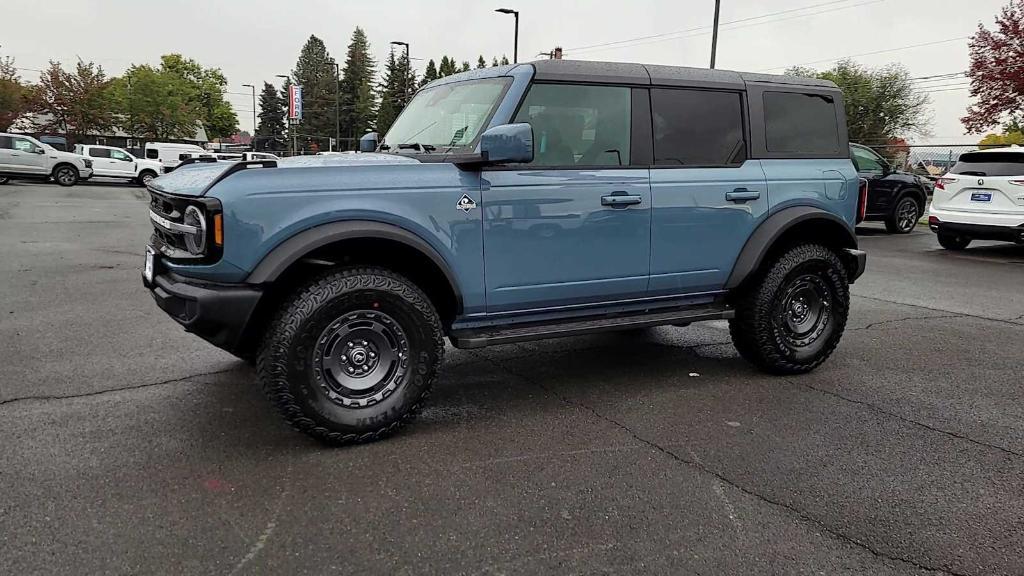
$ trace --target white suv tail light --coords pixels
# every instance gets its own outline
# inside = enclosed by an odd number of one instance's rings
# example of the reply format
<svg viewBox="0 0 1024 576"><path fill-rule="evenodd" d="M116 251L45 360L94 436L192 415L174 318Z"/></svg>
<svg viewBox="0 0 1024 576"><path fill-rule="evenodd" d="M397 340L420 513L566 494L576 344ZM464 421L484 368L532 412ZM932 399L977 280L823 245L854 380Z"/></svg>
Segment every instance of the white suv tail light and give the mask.
<svg viewBox="0 0 1024 576"><path fill-rule="evenodd" d="M957 181L957 179L952 177L941 177L936 180L935 185L935 189L945 190L945 184L951 184Z"/></svg>

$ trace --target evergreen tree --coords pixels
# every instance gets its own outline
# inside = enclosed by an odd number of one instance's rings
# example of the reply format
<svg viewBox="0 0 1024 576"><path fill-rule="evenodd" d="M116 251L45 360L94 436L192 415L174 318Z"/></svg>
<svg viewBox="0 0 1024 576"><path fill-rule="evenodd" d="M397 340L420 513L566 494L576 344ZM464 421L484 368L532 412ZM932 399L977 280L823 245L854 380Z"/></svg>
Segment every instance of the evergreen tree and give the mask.
<svg viewBox="0 0 1024 576"><path fill-rule="evenodd" d="M476 69L482 69L487 67L487 65L486 61L482 55L480 55L477 62Z"/></svg>
<svg viewBox="0 0 1024 576"><path fill-rule="evenodd" d="M466 72L471 70L471 66L469 62L467 61L463 61L462 66L460 72Z"/></svg>
<svg viewBox="0 0 1024 576"><path fill-rule="evenodd" d="M298 133L310 134L325 138L334 137L336 130L336 108L335 104L337 85L336 61L328 52L324 41L312 34L301 50L292 75L294 82L302 87L303 119L296 129ZM289 101L285 91L285 102Z"/></svg>
<svg viewBox="0 0 1024 576"><path fill-rule="evenodd" d="M506 55L503 55L500 61L500 64L503 65L509 65L510 63Z"/></svg>
<svg viewBox="0 0 1024 576"><path fill-rule="evenodd" d="M340 85L341 95L343 137L348 136L353 142L374 125L377 109L375 95L372 87L376 73L375 68L376 64L370 54L368 41L364 31L356 26L350 43Z"/></svg>
<svg viewBox="0 0 1024 576"><path fill-rule="evenodd" d="M499 66L499 62L497 57L494 57L491 65L492 67L496 67Z"/></svg>
<svg viewBox="0 0 1024 576"><path fill-rule="evenodd" d="M452 75L458 72L457 64L454 59L447 56L443 56L438 67L438 77L444 77Z"/></svg>
<svg viewBox="0 0 1024 576"><path fill-rule="evenodd" d="M258 125L254 137L254 147L258 145L262 149L277 149L284 140L285 119L287 114L287 100L283 98L274 85L265 82L260 94L259 103L260 109Z"/></svg>
<svg viewBox="0 0 1024 576"><path fill-rule="evenodd" d="M430 59L426 67L424 74L420 83L421 87L438 78L438 72L437 67L434 60Z"/></svg>
<svg viewBox="0 0 1024 576"><path fill-rule="evenodd" d="M381 100L376 121L376 128L379 135L383 136L394 122L405 102L405 80L404 57L400 60L395 57L394 50L389 55L385 67L384 76L381 86Z"/></svg>

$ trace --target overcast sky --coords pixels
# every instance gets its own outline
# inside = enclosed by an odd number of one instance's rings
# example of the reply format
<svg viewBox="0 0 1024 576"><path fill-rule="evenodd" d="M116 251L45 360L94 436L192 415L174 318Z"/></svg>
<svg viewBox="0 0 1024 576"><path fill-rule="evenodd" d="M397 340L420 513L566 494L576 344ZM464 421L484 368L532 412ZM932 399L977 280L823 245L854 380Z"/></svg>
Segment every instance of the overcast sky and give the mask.
<svg viewBox="0 0 1024 576"><path fill-rule="evenodd" d="M513 18L492 11L505 6L520 11L520 62L535 59L538 53L562 45L567 58L637 62L706 67L709 59L714 0L639 0L608 2L533 0L395 0L373 2L366 0L161 0L55 0L23 2L0 1L0 56L13 56L20 68L41 69L51 58L71 65L78 57L100 63L109 74L118 75L132 63L157 63L161 54L179 52L208 66L219 66L228 77L230 93L249 92L240 85L275 81L274 75L289 73L305 40L313 33L323 39L332 55L342 63L352 30L360 25L367 33L378 61L385 60L391 40L407 41L420 72L428 59L448 54L460 61L505 54L512 58ZM916 77L965 71L968 64L967 38L981 22L990 27L1004 0L722 0L718 68L748 71L781 72L784 67L800 63L824 69L839 57L886 51L854 58L871 67L899 61ZM959 120L969 102L964 80L921 80L932 100L932 138L913 138L917 142L974 142L978 138L965 136ZM229 93L243 129L252 130L252 97ZM577 48L657 35L651 38L584 49ZM22 77L35 80L39 73L22 69Z"/></svg>

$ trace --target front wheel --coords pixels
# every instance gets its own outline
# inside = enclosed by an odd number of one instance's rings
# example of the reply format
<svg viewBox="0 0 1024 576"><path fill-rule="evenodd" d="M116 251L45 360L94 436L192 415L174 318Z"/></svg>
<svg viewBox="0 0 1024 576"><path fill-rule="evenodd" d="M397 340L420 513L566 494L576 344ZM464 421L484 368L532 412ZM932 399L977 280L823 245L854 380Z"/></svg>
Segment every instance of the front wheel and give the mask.
<svg viewBox="0 0 1024 576"><path fill-rule="evenodd" d="M849 310L849 292L846 272L836 253L822 245L806 244L793 247L776 259L758 279L756 284L749 287L735 299L736 316L730 321L730 333L735 346L742 357L764 371L779 374L795 374L809 372L825 361L836 348L845 328Z"/></svg>
<svg viewBox="0 0 1024 576"><path fill-rule="evenodd" d="M10 179L6 176L0 176L0 185L3 185L8 183Z"/></svg>
<svg viewBox="0 0 1024 576"><path fill-rule="evenodd" d="M75 185L79 179L79 173L77 169L68 165L62 165L55 168L52 175L55 182L62 186L66 187Z"/></svg>
<svg viewBox="0 0 1024 576"><path fill-rule="evenodd" d="M966 236L953 234L939 233L937 237L939 244L944 248L948 250L957 251L964 250L971 243L972 239Z"/></svg>
<svg viewBox="0 0 1024 576"><path fill-rule="evenodd" d="M886 228L890 233L901 234L907 234L914 230L922 214L922 209L917 200L910 196L904 196L897 203L885 222Z"/></svg>
<svg viewBox="0 0 1024 576"><path fill-rule="evenodd" d="M257 359L257 369L264 391L287 422L296 429L326 443L337 445L375 440L392 433L414 417L437 376L444 349L441 322L429 299L410 281L390 271L377 268L351 268L329 273L303 287L287 302L269 328Z"/></svg>
<svg viewBox="0 0 1024 576"><path fill-rule="evenodd" d="M156 178L156 174L151 171L144 171L137 177L137 182L139 185L148 187L152 180Z"/></svg>

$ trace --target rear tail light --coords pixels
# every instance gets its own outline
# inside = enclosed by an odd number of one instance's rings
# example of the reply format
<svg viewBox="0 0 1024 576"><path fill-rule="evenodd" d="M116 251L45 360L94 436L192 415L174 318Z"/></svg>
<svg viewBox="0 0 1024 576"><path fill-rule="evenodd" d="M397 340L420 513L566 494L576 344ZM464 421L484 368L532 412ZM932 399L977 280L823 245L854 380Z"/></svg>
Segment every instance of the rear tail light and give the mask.
<svg viewBox="0 0 1024 576"><path fill-rule="evenodd" d="M956 178L948 177L941 177L936 180L935 185L935 189L945 190L945 184L950 184L956 182Z"/></svg>
<svg viewBox="0 0 1024 576"><path fill-rule="evenodd" d="M856 221L858 224L864 221L866 217L868 183L867 179L862 178L859 183L858 200L858 207Z"/></svg>

